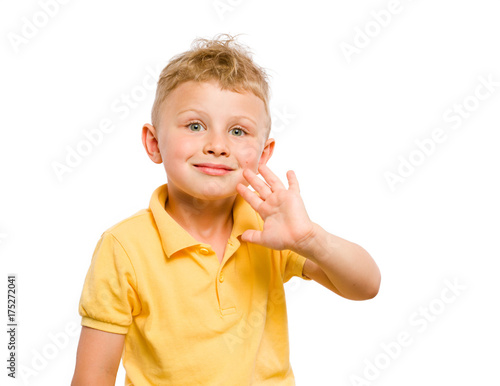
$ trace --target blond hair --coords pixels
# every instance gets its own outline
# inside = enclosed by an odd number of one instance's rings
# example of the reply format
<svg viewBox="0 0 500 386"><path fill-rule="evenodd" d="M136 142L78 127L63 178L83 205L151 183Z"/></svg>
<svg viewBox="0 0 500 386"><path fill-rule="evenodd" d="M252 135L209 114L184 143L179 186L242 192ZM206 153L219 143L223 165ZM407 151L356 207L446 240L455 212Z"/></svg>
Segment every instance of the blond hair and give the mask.
<svg viewBox="0 0 500 386"><path fill-rule="evenodd" d="M151 115L153 127L159 128L161 105L173 90L182 83L190 81L202 82L215 80L219 83L222 89L237 92L250 91L263 101L268 119L267 124L267 135L269 134L271 123L269 108L270 91L268 81L268 75L263 68L254 63L251 57L251 52L244 46L235 42L235 38L227 34L219 34L212 39L196 38L193 42L190 50L173 57L162 71L159 78Z"/></svg>

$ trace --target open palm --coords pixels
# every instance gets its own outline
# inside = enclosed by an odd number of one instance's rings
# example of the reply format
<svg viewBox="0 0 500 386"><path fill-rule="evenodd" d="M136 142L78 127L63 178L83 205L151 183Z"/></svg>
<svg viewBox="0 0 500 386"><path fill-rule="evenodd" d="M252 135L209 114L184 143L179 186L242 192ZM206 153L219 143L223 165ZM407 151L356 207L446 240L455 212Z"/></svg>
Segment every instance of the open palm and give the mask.
<svg viewBox="0 0 500 386"><path fill-rule="evenodd" d="M238 184L237 189L238 193L257 211L264 221L263 230L247 230L242 235L242 240L262 245L276 250L289 249L293 250L309 236L313 229L313 224L309 218L299 191L298 181L293 171L287 171L288 190L273 172L265 165L261 165L258 170L264 178L265 182L249 169L245 169L243 173L244 177L259 195L257 195L248 188L242 184Z"/></svg>

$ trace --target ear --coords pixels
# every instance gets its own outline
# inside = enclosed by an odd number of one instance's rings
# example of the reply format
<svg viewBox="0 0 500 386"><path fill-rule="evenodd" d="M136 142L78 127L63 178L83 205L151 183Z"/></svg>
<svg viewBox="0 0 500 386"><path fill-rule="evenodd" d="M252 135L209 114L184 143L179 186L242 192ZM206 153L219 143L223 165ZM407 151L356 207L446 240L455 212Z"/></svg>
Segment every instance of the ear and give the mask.
<svg viewBox="0 0 500 386"><path fill-rule="evenodd" d="M266 164L272 155L274 150L275 142L276 141L272 138L268 138L266 142L263 151L259 160L259 166L264 165Z"/></svg>
<svg viewBox="0 0 500 386"><path fill-rule="evenodd" d="M158 164L162 163L162 158L159 149L157 135L155 127L150 124L144 124L142 131L142 142L149 157L152 161Z"/></svg>

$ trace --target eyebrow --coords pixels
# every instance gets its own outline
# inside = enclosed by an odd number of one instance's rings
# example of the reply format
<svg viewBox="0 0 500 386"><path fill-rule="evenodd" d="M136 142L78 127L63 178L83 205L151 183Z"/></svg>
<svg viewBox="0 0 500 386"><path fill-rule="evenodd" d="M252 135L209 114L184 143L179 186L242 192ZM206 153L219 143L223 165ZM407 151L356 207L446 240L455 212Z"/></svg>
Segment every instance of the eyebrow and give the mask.
<svg viewBox="0 0 500 386"><path fill-rule="evenodd" d="M182 114L188 112L192 112L190 111L197 113L201 115L208 115L203 111L192 108L191 109L187 109L180 112L176 115L178 116ZM253 119L243 115L240 115L236 116L232 116L229 118L234 119L244 119L248 120L254 124L256 127L257 125L257 123Z"/></svg>

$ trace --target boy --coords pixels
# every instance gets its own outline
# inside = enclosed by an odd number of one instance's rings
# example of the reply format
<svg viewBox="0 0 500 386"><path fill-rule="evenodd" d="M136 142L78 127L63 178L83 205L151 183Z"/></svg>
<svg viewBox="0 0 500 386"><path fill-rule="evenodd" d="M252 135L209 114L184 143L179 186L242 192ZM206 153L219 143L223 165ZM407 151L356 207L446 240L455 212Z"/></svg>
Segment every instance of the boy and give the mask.
<svg viewBox="0 0 500 386"><path fill-rule="evenodd" d="M126 371L126 385L295 385L294 376L289 362L288 329L283 284L293 276L316 281L341 296L355 300L369 299L377 294L380 282L378 267L368 253L360 246L330 234L309 219L300 195L297 179L292 171L287 172L288 190L266 165L273 152L275 141L269 138L271 123L268 104L269 94L266 74L231 37L223 35L213 40L198 39L190 50L172 59L161 73L152 113L152 124L143 125L142 142L152 162L164 164L168 182L154 191L149 206L105 231L97 244L85 282L79 306L82 328L72 385L113 385L121 357Z"/></svg>

